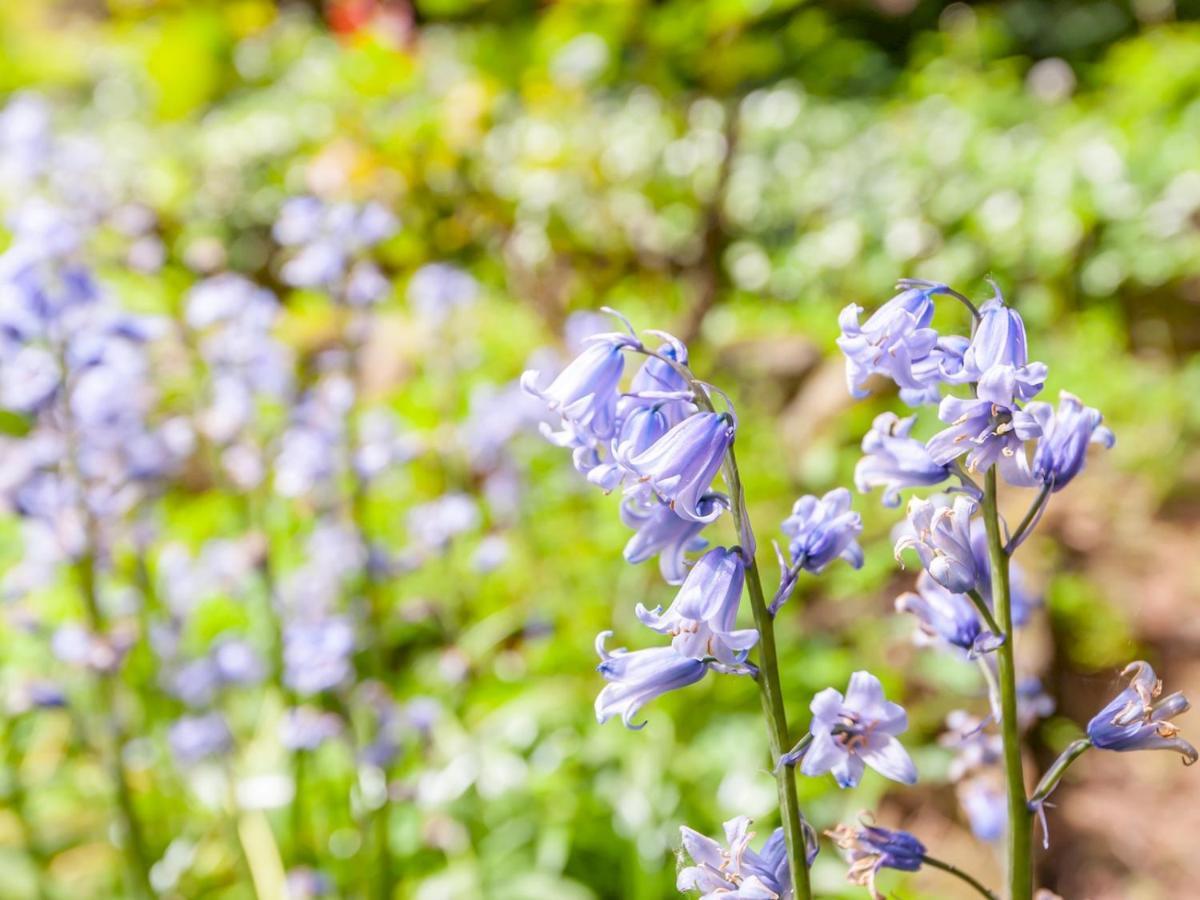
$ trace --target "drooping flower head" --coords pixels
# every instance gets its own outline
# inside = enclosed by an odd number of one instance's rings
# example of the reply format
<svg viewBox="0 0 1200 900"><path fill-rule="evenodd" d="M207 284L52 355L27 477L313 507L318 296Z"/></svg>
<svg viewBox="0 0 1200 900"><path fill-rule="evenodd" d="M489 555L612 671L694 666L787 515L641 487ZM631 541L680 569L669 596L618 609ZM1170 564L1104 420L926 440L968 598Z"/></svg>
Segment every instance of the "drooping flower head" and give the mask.
<svg viewBox="0 0 1200 900"><path fill-rule="evenodd" d="M896 598L895 607L898 612L914 614L918 621L918 634L927 640L940 640L973 656L993 650L1002 643L1002 638L986 630L980 621L978 612L967 596L947 590L926 571L922 571L917 577L916 592L907 592Z"/></svg>
<svg viewBox="0 0 1200 900"><path fill-rule="evenodd" d="M672 647L681 655L698 659L712 658L726 665L736 665L744 661L747 652L757 641L759 636L755 628L736 630L736 620L744 584L744 563L741 549L717 547L707 552L696 564L687 576L670 607L663 613L661 606L652 612L639 602L635 612L641 622L659 633L673 635Z"/></svg>
<svg viewBox="0 0 1200 900"><path fill-rule="evenodd" d="M626 727L637 730L644 726L645 722L634 724L634 718L643 705L666 692L688 686L701 680L708 671L709 663L679 654L672 646L645 649L630 652L620 648L609 653L604 644L612 632L606 630L597 636L596 649L601 661L597 669L609 683L602 689L595 702L596 719L602 724L615 715L620 715Z"/></svg>
<svg viewBox="0 0 1200 900"><path fill-rule="evenodd" d="M1142 660L1129 663L1122 674L1130 677L1130 684L1097 714L1087 725L1087 735L1097 748L1124 752L1157 749L1172 750L1181 754L1188 765L1196 762L1198 757L1196 748L1180 736L1178 727L1169 720L1189 710L1190 704L1180 691L1161 698L1163 686L1151 666Z"/></svg>
<svg viewBox="0 0 1200 900"><path fill-rule="evenodd" d="M669 506L652 493L645 496L630 494L624 498L620 511L622 522L637 531L626 544L623 553L624 559L631 564L639 564L658 555L660 571L668 584L680 584L687 574L685 553L698 551L707 547L707 541L699 535L708 520L730 505L724 494L711 493L701 497L697 504L700 521L682 518Z"/></svg>
<svg viewBox="0 0 1200 900"><path fill-rule="evenodd" d="M563 431L557 434L546 433L549 439L563 446L576 446L587 439L603 441L613 437L617 418L618 388L624 369L624 348L638 344L635 338L620 333L592 335L587 339L585 349L544 390L536 384L540 373L531 369L522 375L521 384L524 390L544 400L551 411L559 414L563 422Z"/></svg>
<svg viewBox="0 0 1200 900"><path fill-rule="evenodd" d="M854 303L845 307L838 318L842 334L836 341L846 358L847 383L851 394L859 399L868 395L864 386L871 375L880 374L897 382L907 403L910 398L923 403L929 380L920 378L914 368L917 363L929 357L937 345L938 335L930 326L934 312L933 291L926 287L910 287L902 291L877 310L864 323L859 321L864 309Z"/></svg>
<svg viewBox="0 0 1200 900"><path fill-rule="evenodd" d="M782 523L782 529L789 537L788 550L794 565L815 574L820 572L835 559L842 558L854 568L860 568L864 560L863 551L857 540L863 526L860 514L850 511L851 495L847 488L835 488L821 497L806 495L795 502L791 515Z"/></svg>
<svg viewBox="0 0 1200 900"><path fill-rule="evenodd" d="M885 777L906 784L914 784L917 779L916 767L896 736L907 730L907 715L902 707L885 699L880 681L867 671L852 673L845 697L834 688L828 688L816 694L810 706L813 716L810 729L813 739L801 762L801 772L814 777L831 771L841 788L857 786L867 764Z"/></svg>
<svg viewBox="0 0 1200 900"><path fill-rule="evenodd" d="M923 862L926 848L916 837L906 831L892 830L863 823L856 827L839 824L835 829L825 832L844 853L851 866L846 878L850 883L867 887L875 900L884 900L884 896L875 885L876 874L883 868L912 872L919 871Z"/></svg>
<svg viewBox="0 0 1200 900"><path fill-rule="evenodd" d="M680 892L700 891L700 900L785 900L792 897L791 878L783 829L777 828L758 853L748 846L755 835L748 829L752 823L748 817L739 816L724 823L725 839L724 845L685 826L681 828L682 848L693 863L679 870L676 886ZM816 837L806 825L806 863L811 866L818 852Z"/></svg>
<svg viewBox="0 0 1200 900"><path fill-rule="evenodd" d="M935 463L923 443L911 437L910 432L916 420L915 416L902 419L889 411L875 417L871 430L863 437L862 448L864 455L855 468L855 487L861 493L866 493L877 487L884 487L882 501L885 506L894 507L900 504L899 491L905 488L940 484L950 476L949 465Z"/></svg>
<svg viewBox="0 0 1200 900"><path fill-rule="evenodd" d="M698 412L675 426L649 448L629 460L630 467L682 518L700 522L710 522L720 515L721 508L703 509L703 503L734 439L736 424L730 413Z"/></svg>
<svg viewBox="0 0 1200 900"><path fill-rule="evenodd" d="M896 561L901 561L901 553L907 549L915 549L924 568L935 581L953 593L962 594L977 589L980 579L971 544L971 517L977 505L973 499L966 497L957 497L952 506L939 506L929 500L913 497L908 507L909 532L895 544Z"/></svg>
<svg viewBox="0 0 1200 900"><path fill-rule="evenodd" d="M1060 399L1057 412L1047 403L1032 403L1026 409L1038 422L1042 432L1033 456L1033 476L1044 485L1051 485L1054 492L1061 490L1083 469L1089 444L1096 443L1110 449L1115 445L1115 437L1111 430L1102 425L1102 416L1098 410L1084 406L1078 398L1064 391L1060 393Z"/></svg>

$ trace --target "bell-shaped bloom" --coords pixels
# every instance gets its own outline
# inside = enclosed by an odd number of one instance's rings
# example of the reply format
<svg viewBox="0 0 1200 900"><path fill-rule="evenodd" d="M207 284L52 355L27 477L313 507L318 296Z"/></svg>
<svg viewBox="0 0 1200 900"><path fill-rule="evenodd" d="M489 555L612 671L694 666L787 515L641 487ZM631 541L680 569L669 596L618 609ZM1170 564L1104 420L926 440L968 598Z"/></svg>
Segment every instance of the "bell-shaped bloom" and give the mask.
<svg viewBox="0 0 1200 900"><path fill-rule="evenodd" d="M620 648L609 653L605 648L605 642L612 632L606 631L597 636L595 648L602 660L597 669L609 683L602 689L595 702L596 719L601 723L618 714L626 727L637 730L644 726L645 722L634 724L634 717L645 704L664 693L694 684L703 678L710 664L697 659L681 655L671 646L646 649L630 652Z"/></svg>
<svg viewBox="0 0 1200 900"><path fill-rule="evenodd" d="M708 493L735 435L735 421L729 413L701 412L689 417L674 427L648 449L630 458L629 464L680 517L694 521L707 522L714 520L721 512L719 508L707 510L701 508L703 499Z"/></svg>
<svg viewBox="0 0 1200 900"><path fill-rule="evenodd" d="M1087 735L1097 748L1120 751L1164 749L1179 752L1189 766L1198 760L1197 749L1179 735L1179 728L1169 720L1189 710L1190 704L1180 691L1161 698L1162 684L1149 664L1143 661L1129 663L1122 674L1130 677L1130 685L1099 712L1087 725Z"/></svg>
<svg viewBox="0 0 1200 900"><path fill-rule="evenodd" d="M685 377L664 359L649 356L632 378L629 392L621 399L620 408L622 412L639 405L651 404L658 406L668 422L668 427L672 427L694 412L695 407L691 400L692 391ZM686 366L688 359L687 348L679 341L673 338L656 350L659 355Z"/></svg>
<svg viewBox="0 0 1200 900"><path fill-rule="evenodd" d="M926 570L918 575L915 593L907 592L896 599L895 607L898 612L914 614L918 621L918 635L927 640L940 641L965 651L972 657L995 649L1003 643L1003 638L985 630L974 606L965 594L951 592L934 580Z"/></svg>
<svg viewBox="0 0 1200 900"><path fill-rule="evenodd" d="M626 561L637 565L658 555L660 571L668 584L682 584L687 572L685 553L701 551L707 546L707 541L699 535L705 526L705 520L728 508L728 500L723 494L711 493L701 498L697 505L701 522L679 517L670 506L650 492L647 496L632 494L625 497L620 510L622 522L636 532L625 545L623 554Z"/></svg>
<svg viewBox="0 0 1200 900"><path fill-rule="evenodd" d="M867 765L889 779L912 785L917 779L916 767L896 736L908 729L907 715L902 707L885 699L881 682L867 671L852 673L845 696L831 687L816 694L810 706L813 717L810 729L813 739L803 756L801 771L807 776L817 776L831 771L840 788L855 787L859 782Z"/></svg>
<svg viewBox="0 0 1200 900"><path fill-rule="evenodd" d="M1109 449L1115 445L1115 437L1111 430L1102 425L1102 415L1094 408L1084 406L1078 398L1066 392L1061 392L1057 412L1047 403L1031 403L1026 411L1037 420L1042 432L1033 456L1033 474L1036 479L1056 492L1064 487L1083 469L1089 443L1098 443Z"/></svg>
<svg viewBox="0 0 1200 900"><path fill-rule="evenodd" d="M896 507L900 502L899 490L921 486L927 487L943 483L950 475L949 465L934 463L924 443L909 436L917 417L900 418L889 411L876 416L870 431L863 437L862 448L864 455L856 465L854 477L856 490L864 494L877 487L884 487L882 501L885 506Z"/></svg>
<svg viewBox="0 0 1200 900"><path fill-rule="evenodd" d="M909 502L907 518L910 531L895 544L895 557L900 562L902 552L907 549L915 549L924 568L935 581L953 593L962 594L977 589L980 578L971 544L971 517L977 505L973 499L959 496L950 507L939 506L929 500L914 498Z"/></svg>
<svg viewBox="0 0 1200 900"><path fill-rule="evenodd" d="M758 853L748 846L755 835L749 829L752 822L748 817L739 816L724 823L725 845L685 826L681 828L682 848L693 864L679 870L676 887L680 892L699 891L700 900L777 900L791 897L791 879L783 828L777 828ZM810 867L818 852L815 835L806 833L807 863Z"/></svg>
<svg viewBox="0 0 1200 900"><path fill-rule="evenodd" d="M838 318L842 334L836 341L846 358L848 387L851 394L859 398L867 396L864 386L871 375L880 374L892 379L903 391L918 395L921 401L925 401L931 377L936 375L936 369L932 372L914 368L930 355L937 345L938 335L930 326L934 312L933 291L927 287L910 287L895 296L876 311L865 322L859 323L863 308L853 303L844 308ZM909 395L904 400L918 399Z"/></svg>
<svg viewBox="0 0 1200 900"><path fill-rule="evenodd" d="M1006 365L1016 368L1024 367L1028 362L1027 340L1023 320L1018 311L1004 303L1003 298L998 293L979 308L980 317L969 346L964 356L964 365L979 375L996 366Z"/></svg>
<svg viewBox="0 0 1200 900"><path fill-rule="evenodd" d="M673 635L672 647L681 655L698 659L714 659L731 667L744 661L746 653L759 639L756 629L735 629L736 619L744 586L744 562L740 548L718 548L706 552L688 574L671 605L664 613L660 606L652 612L639 602L635 612L641 622L659 633Z"/></svg>
<svg viewBox="0 0 1200 900"><path fill-rule="evenodd" d="M996 465L1006 481L1016 486L1029 486L1035 484L1024 448L1025 441L1042 436L1041 427L1034 416L1016 405L1015 394L1019 386L1010 367L999 367L988 371L977 384L977 396L973 398L944 397L939 407L938 416L948 427L931 438L926 445L932 461L945 466L966 453L966 468L973 473L982 472Z"/></svg>
<svg viewBox="0 0 1200 900"><path fill-rule="evenodd" d="M868 887L874 900L884 900L885 895L878 890L875 884L876 875L880 869L889 868L902 871L915 872L921 868L926 850L922 842L910 833L861 823L857 828L841 824L826 833L844 853L851 866L846 878L851 884Z"/></svg>
<svg viewBox="0 0 1200 900"><path fill-rule="evenodd" d="M630 407L620 418L616 434L611 442L611 462L597 464L587 472L588 480L608 492L616 488L632 471L628 460L648 449L668 432L671 424L660 405L644 405Z"/></svg>
<svg viewBox="0 0 1200 900"><path fill-rule="evenodd" d="M583 351L544 390L537 385L540 372L530 369L521 378L521 388L545 401L550 410L561 415L568 436L573 437L581 433L599 440L606 440L612 437L615 429L617 404L619 399L618 387L624 370L624 348L637 345L637 340L627 335L612 333L592 336ZM571 444L565 436L549 436L556 443L566 446Z"/></svg>
<svg viewBox="0 0 1200 900"><path fill-rule="evenodd" d="M817 574L836 559L842 558L855 568L861 567L864 557L857 539L863 528L860 514L850 511L851 495L846 488L835 488L820 498L809 494L796 501L791 514L782 524L782 531L789 536L789 553L795 567Z"/></svg>

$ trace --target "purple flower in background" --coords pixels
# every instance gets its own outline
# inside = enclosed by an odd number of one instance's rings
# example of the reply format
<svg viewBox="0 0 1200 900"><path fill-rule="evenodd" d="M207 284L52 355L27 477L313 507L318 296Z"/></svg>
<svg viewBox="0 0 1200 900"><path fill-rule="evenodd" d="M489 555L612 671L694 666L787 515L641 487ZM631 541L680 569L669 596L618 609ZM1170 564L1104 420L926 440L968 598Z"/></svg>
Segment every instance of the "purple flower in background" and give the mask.
<svg viewBox="0 0 1200 900"><path fill-rule="evenodd" d="M724 845L685 826L680 828L682 846L693 864L678 871L676 887L680 892L699 891L701 900L767 900L792 897L791 880L783 829L777 828L758 853L748 846L755 835L748 830L752 822L747 816L739 816L724 823L725 841ZM812 864L818 849L814 834L808 833L806 837L808 866Z"/></svg>
<svg viewBox="0 0 1200 900"><path fill-rule="evenodd" d="M303 705L286 711L280 724L279 733L280 742L287 750L315 750L322 744L337 737L342 733L344 726L342 719L334 713L326 712L311 706Z"/></svg>
<svg viewBox="0 0 1200 900"><path fill-rule="evenodd" d="M685 553L698 551L707 547L707 541L699 536L707 521L714 519L722 509L728 509L728 499L722 494L712 493L701 497L697 504L700 522L682 518L653 494L646 496L632 494L625 497L620 510L622 522L637 531L626 544L623 553L625 560L632 564L638 564L658 555L661 574L668 584L680 584L687 575Z"/></svg>
<svg viewBox="0 0 1200 900"><path fill-rule="evenodd" d="M171 725L168 732L168 741L172 754L180 765L191 765L210 757L219 755L228 751L232 745L232 737L224 718L219 713L212 712L195 716L182 716Z"/></svg>
<svg viewBox="0 0 1200 900"><path fill-rule="evenodd" d="M840 825L826 833L844 853L850 865L847 879L850 883L867 887L875 900L884 900L884 895L875 887L875 879L880 869L889 868L902 871L915 872L921 868L926 850L922 842L910 833L866 824L856 827Z"/></svg>
<svg viewBox="0 0 1200 900"><path fill-rule="evenodd" d="M960 783L957 790L957 795L973 834L982 841L994 843L1003 839L1007 829L1007 797L994 771L971 778Z"/></svg>
<svg viewBox="0 0 1200 900"><path fill-rule="evenodd" d="M1052 486L1052 490L1056 492L1062 489L1083 469L1089 443L1098 443L1111 450L1115 443L1115 437L1110 429L1102 425L1102 416L1098 410L1084 406L1078 398L1064 391L1060 393L1060 399L1057 412L1047 403L1031 403L1025 410L1039 422L1042 435L1036 446L1033 459L1033 476L1043 484Z"/></svg>
<svg viewBox="0 0 1200 900"><path fill-rule="evenodd" d="M896 737L908 729L907 715L902 707L885 699L880 681L867 671L853 672L845 697L834 688L828 688L816 694L810 706L813 716L810 730L814 739L803 755L801 770L807 776L817 776L831 771L840 787L846 788L858 785L867 764L885 777L911 785L918 779L915 765Z"/></svg>
<svg viewBox="0 0 1200 900"><path fill-rule="evenodd" d="M475 528L480 520L479 504L472 496L460 492L451 492L431 501L410 508L406 517L407 530L414 541L424 548L441 551L455 538Z"/></svg>
<svg viewBox="0 0 1200 900"><path fill-rule="evenodd" d="M989 370L978 382L976 398L944 397L939 407L938 417L950 426L931 438L926 446L935 464L945 465L965 454L967 470L973 473L985 471L996 464L1006 481L1016 486L1031 486L1034 482L1024 448L1025 441L1041 436L1041 429L1036 419L1027 411L1016 406L1014 395L1016 384L1012 368L1000 367Z"/></svg>
<svg viewBox="0 0 1200 900"><path fill-rule="evenodd" d="M952 507L938 506L930 500L914 498L909 503L907 516L910 533L901 538L895 545L895 558L900 562L903 550L912 549L916 551L924 568L935 581L953 593L962 594L978 588L980 577L971 543L971 517L977 506L974 500L966 497L957 497Z"/></svg>
<svg viewBox="0 0 1200 900"><path fill-rule="evenodd" d="M856 465L854 477L856 489L861 493L866 493L877 487L884 487L882 501L885 506L894 507L900 504L899 491L905 488L940 484L950 476L950 466L935 463L923 443L909 436L916 419L915 415L902 419L889 411L875 417L871 430L863 437L862 448L864 455Z"/></svg>
<svg viewBox="0 0 1200 900"><path fill-rule="evenodd" d="M1032 727L1037 721L1048 717L1054 713L1057 701L1044 690L1041 680L1036 677L1030 676L1020 679L1017 683L1017 716L1020 729L1025 731Z"/></svg>
<svg viewBox="0 0 1200 900"><path fill-rule="evenodd" d="M595 702L596 719L602 724L612 717L619 714L626 727L637 730L644 726L645 722L635 725L633 720L642 706L664 693L694 684L702 679L708 670L709 664L693 658L681 655L672 647L659 647L629 652L620 648L609 653L605 648L605 641L613 632L606 631L598 634L595 645L601 661L597 669L609 683L602 689Z"/></svg>
<svg viewBox="0 0 1200 900"><path fill-rule="evenodd" d="M318 198L305 196L288 199L283 205L273 230L276 241L282 246L295 248L295 252L281 268L281 278L291 286L309 288L332 288L346 275L354 256L390 237L399 228L395 217L382 205L372 202L361 205L346 203L328 204Z"/></svg>
<svg viewBox="0 0 1200 900"><path fill-rule="evenodd" d="M868 396L864 386L870 376L876 374L885 376L898 383L903 398L912 405L927 401L930 382L929 374L916 371L913 366L929 357L937 345L938 335L930 326L934 312L933 289L926 287L912 287L902 291L877 310L863 324L858 321L864 309L854 303L845 307L839 317L839 324L842 334L836 341L846 358L848 387L853 396L859 398Z"/></svg>
<svg viewBox="0 0 1200 900"><path fill-rule="evenodd" d="M637 340L625 334L610 333L589 337L586 348L544 389L537 387L538 371L526 371L521 380L522 387L528 392L544 400L551 411L560 413L565 429L557 434L544 431L548 439L562 446L576 446L582 436L603 441L612 437L616 426L619 383L624 369L624 348L637 345Z"/></svg>
<svg viewBox="0 0 1200 900"><path fill-rule="evenodd" d="M284 631L284 678L289 687L302 696L310 696L341 685L352 676L351 656L355 647L354 630L347 618L331 616L323 620L308 622L294 622L287 625Z"/></svg>
<svg viewBox="0 0 1200 900"><path fill-rule="evenodd" d="M955 755L948 768L948 777L953 782L959 782L972 773L996 769L1003 761L1003 744L1001 735L985 730L990 721L995 718L995 713L987 719L981 719L963 710L953 710L945 717L947 731L938 738L939 745L955 750Z"/></svg>
<svg viewBox="0 0 1200 900"><path fill-rule="evenodd" d="M1130 684L1087 723L1087 733L1095 747L1122 752L1159 749L1173 750L1181 754L1188 765L1196 762L1199 755L1194 746L1179 736L1179 728L1169 720L1189 710L1190 704L1180 691L1161 698L1163 686L1151 666L1143 661L1134 661L1122 671L1122 676L1130 676Z"/></svg>
<svg viewBox="0 0 1200 900"><path fill-rule="evenodd" d="M979 615L968 597L960 593L953 593L934 580L927 571L922 571L917 578L916 593L906 592L896 599L895 607L898 612L913 614L918 619L920 635L941 640L955 647L965 650L972 656L994 650L1003 642L1003 638L985 631L979 620Z"/></svg>
<svg viewBox="0 0 1200 900"><path fill-rule="evenodd" d="M243 639L232 637L219 639L212 648L211 657L216 671L222 683L228 685L245 685L259 683L265 675L265 665L255 648Z"/></svg>
<svg viewBox="0 0 1200 900"><path fill-rule="evenodd" d="M479 285L473 276L455 266L446 263L437 262L423 265L415 272L409 282L407 293L408 302L417 313L430 322L440 323L456 310L467 307L475 302L479 293Z"/></svg>
<svg viewBox="0 0 1200 900"><path fill-rule="evenodd" d="M710 522L720 515L721 507L705 509L701 507L734 439L736 425L733 416L727 413L699 412L676 425L649 449L631 458L629 464L680 517L694 521Z"/></svg>
<svg viewBox="0 0 1200 900"><path fill-rule="evenodd" d="M860 568L863 562L863 551L857 540L863 526L860 514L850 511L851 497L849 490L837 487L821 497L806 495L795 502L791 515L781 523L783 532L789 536L788 552L795 567L817 574L839 557L855 568Z"/></svg>
<svg viewBox="0 0 1200 900"><path fill-rule="evenodd" d="M671 605L664 614L661 606L652 612L639 602L635 612L641 622L659 633L673 635L672 647L681 655L698 659L713 658L726 665L738 665L745 659L746 653L758 641L758 632L754 629L734 630L744 584L744 562L740 548L714 548L701 557L684 581Z"/></svg>

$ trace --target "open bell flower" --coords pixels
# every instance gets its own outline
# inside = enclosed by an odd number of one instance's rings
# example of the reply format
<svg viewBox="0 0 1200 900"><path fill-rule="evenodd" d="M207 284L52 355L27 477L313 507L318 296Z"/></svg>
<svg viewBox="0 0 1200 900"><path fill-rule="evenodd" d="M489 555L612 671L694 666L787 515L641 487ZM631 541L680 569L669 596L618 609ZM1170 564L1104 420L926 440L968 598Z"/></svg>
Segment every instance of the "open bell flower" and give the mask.
<svg viewBox="0 0 1200 900"><path fill-rule="evenodd" d="M813 739L801 762L801 772L811 777L831 772L841 788L855 787L859 782L867 765L889 779L912 785L917 779L916 767L896 736L908 729L907 715L902 707L885 699L881 683L874 675L864 671L852 673L845 696L831 687L816 694L810 706L813 716L810 728Z"/></svg>
<svg viewBox="0 0 1200 900"><path fill-rule="evenodd" d="M895 607L898 612L914 614L918 621L919 634L927 639L939 640L953 647L966 651L972 657L994 650L1003 643L1003 639L984 628L980 621L978 612L967 596L949 591L935 580L927 571L922 571L917 577L916 592L906 592L896 599Z"/></svg>
<svg viewBox="0 0 1200 900"><path fill-rule="evenodd" d="M1129 663L1122 674L1130 677L1130 684L1096 715L1087 725L1087 734L1095 747L1119 752L1161 749L1181 753L1187 766L1196 763L1198 756L1196 748L1180 736L1178 727L1169 720L1189 710L1190 704L1180 691L1161 698L1162 684L1149 664L1143 661Z"/></svg>
<svg viewBox="0 0 1200 900"><path fill-rule="evenodd" d="M863 308L855 304L844 307L838 319L842 334L836 341L846 358L846 374L849 391L856 399L868 396L864 386L871 375L878 374L892 379L901 389L904 401L926 402L928 395L929 379L920 377L920 371L913 368L929 356L937 345L938 335L930 326L934 314L933 289L922 286L904 289L878 309L864 323L859 321Z"/></svg>
<svg viewBox="0 0 1200 900"><path fill-rule="evenodd" d="M948 427L931 438L925 446L935 464L947 465L965 454L967 471L974 473L983 472L995 465L1007 482L1015 486L1031 486L1037 483L1031 473L1024 442L1042 436L1041 426L1031 413L1017 405L1016 394L1020 390L1015 369L999 365L985 373L977 384L977 396L972 398L944 397L939 405L938 416Z"/></svg>
<svg viewBox="0 0 1200 900"><path fill-rule="evenodd" d="M1115 437L1110 429L1102 425L1102 416L1098 410L1084 406L1078 398L1064 391L1060 393L1059 405L1056 412L1048 403L1030 403L1026 410L1038 421L1042 434L1033 456L1032 472L1036 479L1056 492L1062 489L1083 469L1089 444L1096 443L1110 449L1115 445Z"/></svg>
<svg viewBox="0 0 1200 900"><path fill-rule="evenodd" d="M721 508L703 510L702 503L725 459L726 453L733 442L736 427L734 417L730 413L698 412L675 426L645 451L629 458L629 465L681 518L702 522L712 521L721 513Z"/></svg>
<svg viewBox="0 0 1200 900"><path fill-rule="evenodd" d="M671 423L659 405L633 406L622 415L615 435L611 442L611 462L597 464L586 473L589 481L608 492L616 488L632 471L628 461L634 456L646 451L669 430Z"/></svg>
<svg viewBox="0 0 1200 900"><path fill-rule="evenodd" d="M953 593L963 594L976 589L979 582L979 573L971 544L971 517L977 505L972 498L958 496L951 507L939 506L929 500L914 497L909 503L907 516L910 533L901 538L895 545L895 558L900 562L902 552L907 549L915 549L924 568L935 581Z"/></svg>
<svg viewBox="0 0 1200 900"><path fill-rule="evenodd" d="M1004 368L1011 372L1014 383L1014 395L1024 402L1040 392L1046 378L1046 366L1041 363L1029 363L1025 326L1019 312L1005 303L997 290L996 295L979 307L980 318L969 346L963 355L963 367L971 379L977 381L993 369Z"/></svg>
<svg viewBox="0 0 1200 900"><path fill-rule="evenodd" d="M713 659L732 667L744 661L747 652L757 641L759 636L755 628L736 630L735 625L744 585L744 562L740 548L717 547L707 552L695 565L684 581L671 605L664 614L661 607L651 612L640 602L635 609L640 622L660 633L673 635L672 647L681 655L698 659Z"/></svg>
<svg viewBox="0 0 1200 900"><path fill-rule="evenodd" d="M681 584L687 573L685 554L705 549L707 542L700 534L708 520L729 507L729 500L722 494L713 493L701 497L696 506L702 521L680 518L674 510L651 492L646 495L632 494L625 497L620 508L621 521L636 531L626 544L623 553L624 559L631 564L640 564L658 555L661 575L668 584Z"/></svg>
<svg viewBox="0 0 1200 900"><path fill-rule="evenodd" d="M900 490L912 487L928 487L942 483L949 477L950 469L947 465L934 463L924 443L909 436L917 417L900 418L889 411L876 417L869 432L864 437L862 443L863 456L856 465L854 474L855 486L860 493L866 493L877 487L883 487L882 503L889 508L900 504Z"/></svg>
<svg viewBox="0 0 1200 900"><path fill-rule="evenodd" d="M752 821L746 816L739 816L724 823L725 845L685 826L680 828L683 849L693 863L679 870L676 885L680 892L700 891L700 900L784 900L792 897L790 872L783 829L777 827L759 853L752 850L749 845L755 834L749 830ZM811 866L818 849L815 835L808 831L806 835L807 864Z"/></svg>
<svg viewBox="0 0 1200 900"><path fill-rule="evenodd" d="M835 828L825 833L843 850L850 865L847 879L850 883L867 887L875 900L884 900L885 895L878 890L875 883L877 873L884 868L913 872L920 870L924 859L926 849L922 842L908 832L865 824L855 827L840 824Z"/></svg>
<svg viewBox="0 0 1200 900"><path fill-rule="evenodd" d="M598 634L595 645L601 661L597 669L609 683L602 689L595 702L596 719L602 724L612 717L619 715L626 727L636 730L644 727L645 722L634 724L634 717L645 704L664 693L694 684L702 679L709 669L709 663L681 655L672 646L651 648L630 652L623 649L606 651L605 644L612 631L605 631Z"/></svg>
<svg viewBox="0 0 1200 900"><path fill-rule="evenodd" d="M612 437L615 429L617 404L619 399L618 387L624 370L624 349L638 344L635 338L618 332L590 336L584 350L544 389L537 384L540 373L533 369L522 374L521 383L523 389L546 402L550 410L561 415L565 431L576 437L581 433L599 440L606 440ZM556 443L568 445L565 437L547 435Z"/></svg>
<svg viewBox="0 0 1200 900"><path fill-rule="evenodd" d="M863 551L857 540L863 526L860 514L850 511L851 494L846 488L835 488L819 498L812 495L803 496L794 504L792 513L782 524L782 529L789 537L789 552L794 565L809 572L818 573L836 559L841 558L855 568L860 568L864 561Z"/></svg>

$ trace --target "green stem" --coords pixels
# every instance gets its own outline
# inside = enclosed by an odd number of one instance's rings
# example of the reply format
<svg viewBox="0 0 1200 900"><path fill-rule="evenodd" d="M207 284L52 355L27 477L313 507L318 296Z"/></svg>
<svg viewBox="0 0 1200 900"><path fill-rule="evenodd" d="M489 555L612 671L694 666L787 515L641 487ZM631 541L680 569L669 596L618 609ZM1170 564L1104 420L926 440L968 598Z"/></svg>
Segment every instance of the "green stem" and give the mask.
<svg viewBox="0 0 1200 900"><path fill-rule="evenodd" d="M124 746L127 738L117 701L117 686L114 671L106 670L97 674L102 708L106 714L109 726L107 753L124 835L124 848L133 892L137 895L156 896L149 878L150 860L123 756ZM98 635L106 635L105 617L100 605L96 581L94 557L88 552L75 563L91 631ZM94 540L89 540L89 546L95 546Z"/></svg>
<svg viewBox="0 0 1200 900"><path fill-rule="evenodd" d="M1041 489L1013 534L1006 545L1006 553L1011 554L1020 544L1026 533L1037 520L1048 498L1053 486L1052 484L1046 484Z"/></svg>
<svg viewBox="0 0 1200 900"><path fill-rule="evenodd" d="M998 900L997 895L972 876L951 864L926 855L921 857L924 864L941 870L953 875L972 887L980 894L990 900Z"/></svg>
<svg viewBox="0 0 1200 900"><path fill-rule="evenodd" d="M1008 802L1009 900L1032 900L1032 821L1025 792L1020 736L1017 715L1017 698L1009 575L1009 557L1005 550L999 523L996 466L987 470L983 511L988 541L992 594L999 623L1008 639L997 650L998 676L1001 699L1001 723Z"/></svg>
<svg viewBox="0 0 1200 900"><path fill-rule="evenodd" d="M968 591L968 596L972 601L977 611L991 632L999 637L1004 637L1007 642L1008 634L1002 629L995 619L987 604L977 590Z"/></svg>
<svg viewBox="0 0 1200 900"><path fill-rule="evenodd" d="M1090 739L1084 738L1073 741L1060 755L1043 776L1029 800L1031 810L1038 804L1044 802L1055 789L1072 763L1093 746Z"/></svg>
<svg viewBox="0 0 1200 900"><path fill-rule="evenodd" d="M746 579L755 623L760 635L758 646L759 685L763 710L767 721L772 767L776 766L779 759L791 747L779 674L772 616L769 612L753 550L755 546L753 531L746 511L744 493L734 451L730 446L724 471L730 488L733 520L746 556ZM807 845L794 774L789 766L777 766L776 779L794 896L798 900L808 900L812 897L807 862Z"/></svg>

